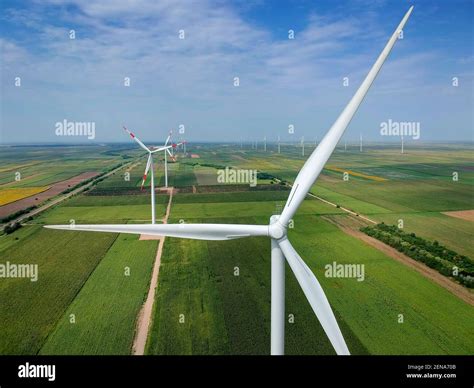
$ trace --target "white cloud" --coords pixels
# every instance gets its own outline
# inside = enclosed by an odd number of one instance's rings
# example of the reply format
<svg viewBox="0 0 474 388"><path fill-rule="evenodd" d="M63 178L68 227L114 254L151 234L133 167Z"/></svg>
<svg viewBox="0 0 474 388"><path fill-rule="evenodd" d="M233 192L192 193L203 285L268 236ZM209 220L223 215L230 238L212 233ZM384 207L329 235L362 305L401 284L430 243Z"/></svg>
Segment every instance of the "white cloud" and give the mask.
<svg viewBox="0 0 474 388"><path fill-rule="evenodd" d="M241 138L235 128L250 135L262 128L285 128L289 120L300 121L303 128L331 121L336 117L310 119L316 110L325 113L326 106L331 111L344 104L357 83L365 74L386 40L386 32L358 18L329 18L314 14L308 16L306 28L296 32L296 40L276 40L269 31L245 20L237 9L224 3L204 0L187 2L138 0L120 1L77 0L69 1L49 0L40 2L31 18L19 11L8 11L10 16L31 30L31 36L22 43L4 39L7 78L13 71L24 74L32 88L24 101L25 109L35 109L40 94L43 103L38 124L43 132L49 135L49 124L70 115L101 117L104 123L103 132L98 131L98 140L110 140L117 124L125 120L143 128L151 136L156 129L155 117L159 117L161 131L167 131L166 127L185 121L209 139L213 133L226 131L235 138ZM387 67L384 86L379 88L378 93L410 90L423 82L421 64L435 54L420 53L395 57ZM2 88L13 104L19 96L9 88ZM351 88L342 88L343 76L351 77ZM6 130L14 130L15 118L9 115ZM132 87L124 88L122 84L124 76L131 77ZM232 86L234 76L240 76L241 85L238 89ZM68 34L71 28L76 29L76 40L70 40ZM178 39L179 29L185 30L185 40ZM51 20L52 13L61 19ZM266 118L269 124L262 125Z"/></svg>

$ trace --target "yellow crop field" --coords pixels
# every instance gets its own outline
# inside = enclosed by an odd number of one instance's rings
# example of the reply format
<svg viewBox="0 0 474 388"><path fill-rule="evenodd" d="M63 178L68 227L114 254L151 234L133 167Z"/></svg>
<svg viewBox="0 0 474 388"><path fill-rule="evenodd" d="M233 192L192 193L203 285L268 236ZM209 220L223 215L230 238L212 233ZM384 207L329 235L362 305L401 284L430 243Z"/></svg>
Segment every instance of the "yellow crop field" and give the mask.
<svg viewBox="0 0 474 388"><path fill-rule="evenodd" d="M8 204L30 196L40 193L48 189L50 186L43 186L41 187L36 187L14 188L9 188L0 190L0 206Z"/></svg>
<svg viewBox="0 0 474 388"><path fill-rule="evenodd" d="M387 179L382 177L374 176L369 175L348 170L336 167L327 166L326 169L332 171L341 172L345 172L349 174L350 175L367 179L380 182L387 181Z"/></svg>

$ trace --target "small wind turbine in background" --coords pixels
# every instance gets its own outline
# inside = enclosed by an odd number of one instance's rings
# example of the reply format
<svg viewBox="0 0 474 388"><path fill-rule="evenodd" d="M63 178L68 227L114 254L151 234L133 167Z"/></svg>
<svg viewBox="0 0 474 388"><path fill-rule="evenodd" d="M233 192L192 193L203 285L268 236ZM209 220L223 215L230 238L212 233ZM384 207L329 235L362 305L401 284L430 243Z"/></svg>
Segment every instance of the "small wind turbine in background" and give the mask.
<svg viewBox="0 0 474 388"><path fill-rule="evenodd" d="M135 136L135 134L130 131L124 126L123 127L124 129L137 144L148 153L148 157L141 187L143 189L149 171L151 170L151 182L150 186L151 190L151 206L152 220L152 224L155 224L155 194L154 173L153 158L153 154L160 151L170 152L169 149L174 147L171 145L167 145L168 139L164 146L157 149L151 149L146 146L142 141Z"/></svg>
<svg viewBox="0 0 474 388"><path fill-rule="evenodd" d="M172 142L170 147L167 147L167 146L171 139L172 133L172 131L170 131L168 136L165 142L164 146L159 149L152 151L153 153L156 152L163 151L164 153L164 161L165 167L164 165L165 179L165 187L168 188L168 155L170 156L173 161L177 161L170 149L175 149L180 145L184 144L186 142L177 143L179 144L173 143Z"/></svg>
<svg viewBox="0 0 474 388"><path fill-rule="evenodd" d="M187 143L187 141L183 139L182 142L183 150L183 154L186 155L187 155L186 147Z"/></svg>
<svg viewBox="0 0 474 388"><path fill-rule="evenodd" d="M362 146L362 134L360 134L360 151L361 153L363 149Z"/></svg>
<svg viewBox="0 0 474 388"><path fill-rule="evenodd" d="M265 135L263 141L264 139L264 152L266 152L267 148L266 137Z"/></svg>
<svg viewBox="0 0 474 388"><path fill-rule="evenodd" d="M271 244L271 355L284 355L285 305L285 258L334 349L338 355L349 355L350 353L327 298L318 280L294 248L288 238L288 226L329 159L388 56L413 9L413 5L405 15L367 75L356 92L317 147L311 154L297 175L284 208L281 214L271 216L268 225L222 224L161 224L157 225L143 224L76 225L50 225L44 227L53 229L154 235L203 240L228 240L258 236L269 237Z"/></svg>
<svg viewBox="0 0 474 388"><path fill-rule="evenodd" d="M281 150L280 145L280 137L278 134L278 154L280 154L280 148Z"/></svg>
<svg viewBox="0 0 474 388"><path fill-rule="evenodd" d="M302 155L304 158L305 154L305 149L304 136L302 136L301 139Z"/></svg>

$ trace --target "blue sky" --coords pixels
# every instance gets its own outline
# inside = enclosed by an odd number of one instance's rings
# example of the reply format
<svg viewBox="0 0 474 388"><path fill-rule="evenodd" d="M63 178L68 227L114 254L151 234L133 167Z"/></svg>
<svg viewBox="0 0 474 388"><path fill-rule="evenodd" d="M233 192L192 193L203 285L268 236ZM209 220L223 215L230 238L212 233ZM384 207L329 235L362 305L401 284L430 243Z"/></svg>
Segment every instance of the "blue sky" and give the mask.
<svg viewBox="0 0 474 388"><path fill-rule="evenodd" d="M120 127L125 124L145 140L160 142L169 130L183 123L188 141L234 141L280 137L284 140L296 140L303 136L309 141L322 137L353 94L410 5L416 6L404 32L346 133L345 139L357 139L361 133L367 139L378 141L394 140L380 135L380 124L388 120L420 123L421 131L420 141L453 140L473 140L473 1L385 1L381 0L327 1L176 1L52 0L21 2L3 0L0 21L1 66L1 142L89 142L128 141ZM55 136L55 123L65 120L76 122L95 122L96 138ZM15 86L15 77L21 77L21 87ZM130 77L130 87L124 86L124 77ZM76 39L71 40L68 33L75 29ZM288 40L289 29L294 30L294 39ZM289 124L294 125L294 134L287 133ZM453 76L459 79L458 87L452 85ZM234 87L234 77L239 77L240 86ZM184 30L185 39L179 39L179 30ZM343 86L343 78L348 77L349 85Z"/></svg>

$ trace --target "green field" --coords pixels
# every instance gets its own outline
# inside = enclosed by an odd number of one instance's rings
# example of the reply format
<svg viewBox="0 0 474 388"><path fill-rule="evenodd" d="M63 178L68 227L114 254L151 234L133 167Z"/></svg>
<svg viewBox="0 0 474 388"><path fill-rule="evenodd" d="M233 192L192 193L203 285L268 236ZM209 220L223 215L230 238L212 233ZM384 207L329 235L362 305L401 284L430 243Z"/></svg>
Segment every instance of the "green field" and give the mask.
<svg viewBox="0 0 474 388"><path fill-rule="evenodd" d="M0 280L0 325L2 329L0 339L0 354L36 354L60 318L72 302L95 268L115 240L115 235L102 234L92 239L87 234L51 231L35 226L28 226L3 239L19 238L13 242L2 242L1 261L22 264L38 264L38 281L34 282L24 278L9 278Z"/></svg>
<svg viewBox="0 0 474 388"><path fill-rule="evenodd" d="M27 279L0 279L0 354L130 354L138 313L147 293L158 241L139 241L137 236L58 231L41 228L46 224L92 223L150 223L149 178L142 192L140 188L146 159L135 147L116 145L87 147L24 147L18 162L11 162L18 149L6 147L1 157L0 184L5 187L30 187L66 179L86 171L104 171L121 162L132 162L130 167L117 172L85 192L66 200L35 217L14 233L0 236L0 262L39 264L39 280L33 283ZM309 197L299 209L289 234L294 246L315 273L327 294L352 354L472 354L474 350L474 308L415 271L345 233L320 216L347 217L342 209ZM167 238L164 247L151 327L146 349L147 354L268 354L270 338L270 248L268 239L257 238L219 242L207 242ZM395 147L379 146L367 147L364 152L336 150L327 166L358 173L345 182L340 172L326 168L311 191L324 199L380 222L395 224L402 218L405 230L430 240L435 240L460 253L474 258L472 222L444 215L445 211L473 209L474 164L472 160L472 145L432 145L410 149L402 156ZM289 193L289 187L264 179L254 188L244 185L216 185L216 169L225 167L255 169L292 183L304 161L299 146L282 144L282 154L276 154L274 145L268 144L268 152L229 145L201 144L187 149L200 158L187 158L180 154L177 163L169 163L169 184L177 189L173 196L171 222L267 223L271 214L280 214ZM286 325L286 354L333 354L333 350L291 272L287 266L286 308L295 321ZM365 264L366 280L324 278L324 265L332 262ZM157 220L163 216L169 199L168 194L156 194ZM158 187L164 184L163 162L155 157L155 176ZM16 183L11 180L17 170L21 172L22 180ZM124 267L131 267L131 276L124 276ZM458 182L451 179L454 171L460 173ZM386 181L375 181L365 176L381 177ZM71 314L75 315L76 323L70 323ZM399 314L403 314L403 323L398 323ZM233 276L237 266L240 274Z"/></svg>
<svg viewBox="0 0 474 388"><path fill-rule="evenodd" d="M296 217L294 231L290 232L290 240L320 280L332 304L352 354L470 354L474 351L474 340L471 335L474 319L474 309L451 294L412 270L342 232L336 227L310 214ZM149 354L267 354L269 341L270 255L268 239L253 238L245 241L199 242L176 239L167 239L160 277L154 322L147 349ZM295 323L287 325L287 354L333 354L333 351L301 290L287 266L287 313L295 315ZM366 281L360 283L353 279L330 279L324 277L324 265L334 261L341 263L358 263L366 265ZM212 217L189 221L218 222L236 222L235 218L224 219ZM238 222L263 223L265 218L243 216ZM235 203L227 203L228 212L236 211ZM236 265L240 270L240 277L233 276ZM403 314L405 323L398 323L398 314ZM179 323L180 314L184 314L185 322ZM218 207L215 216L220 217L222 211ZM249 202L256 210L260 205ZM209 215L205 211L200 217Z"/></svg>
<svg viewBox="0 0 474 388"><path fill-rule="evenodd" d="M138 236L130 235L120 235L110 248L88 280L70 305L41 349L40 354L130 354L137 317L148 291L149 279L157 248L157 241L138 241ZM74 314L75 322L71 323L71 314ZM91 234L89 238L95 238L97 234ZM130 270L126 276L127 267Z"/></svg>

